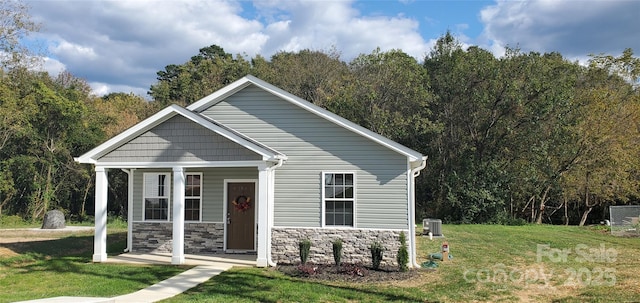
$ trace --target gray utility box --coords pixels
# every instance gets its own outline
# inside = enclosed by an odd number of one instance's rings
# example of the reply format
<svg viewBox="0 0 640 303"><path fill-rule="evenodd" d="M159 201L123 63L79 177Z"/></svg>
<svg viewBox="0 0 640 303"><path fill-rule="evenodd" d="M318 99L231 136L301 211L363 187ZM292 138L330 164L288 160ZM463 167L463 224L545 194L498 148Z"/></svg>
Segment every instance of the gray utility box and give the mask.
<svg viewBox="0 0 640 303"><path fill-rule="evenodd" d="M423 234L427 235L430 231L431 232L432 236L442 236L442 220L440 219L423 219Z"/></svg>

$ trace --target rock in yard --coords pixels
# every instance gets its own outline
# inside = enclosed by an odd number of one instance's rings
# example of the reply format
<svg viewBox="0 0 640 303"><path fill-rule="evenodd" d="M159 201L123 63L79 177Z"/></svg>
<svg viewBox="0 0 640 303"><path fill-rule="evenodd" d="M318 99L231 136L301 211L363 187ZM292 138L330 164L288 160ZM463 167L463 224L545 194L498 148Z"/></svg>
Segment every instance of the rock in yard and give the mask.
<svg viewBox="0 0 640 303"><path fill-rule="evenodd" d="M53 210L48 212L47 212L44 217L43 224L41 228L42 229L60 229L65 228L65 220L64 213L58 210Z"/></svg>

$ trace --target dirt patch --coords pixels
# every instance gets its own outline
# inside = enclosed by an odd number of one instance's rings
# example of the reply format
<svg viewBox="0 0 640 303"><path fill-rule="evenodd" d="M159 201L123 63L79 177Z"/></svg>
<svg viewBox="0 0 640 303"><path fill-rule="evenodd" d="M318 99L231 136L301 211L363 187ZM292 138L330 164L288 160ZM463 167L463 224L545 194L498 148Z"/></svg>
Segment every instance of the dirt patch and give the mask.
<svg viewBox="0 0 640 303"><path fill-rule="evenodd" d="M10 249L0 246L0 258L11 257L16 256L19 254Z"/></svg>
<svg viewBox="0 0 640 303"><path fill-rule="evenodd" d="M0 237L0 244L17 243L31 242L40 241L45 241L55 239L57 239L57 237L37 237L33 236L35 237Z"/></svg>
<svg viewBox="0 0 640 303"><path fill-rule="evenodd" d="M423 270L409 270L405 272L401 272L394 268L383 268L376 270L362 265L354 264L342 264L339 268L334 265L316 264L308 264L306 265L278 265L275 269L285 274L292 277L322 281L363 282L369 283L382 282L409 281L413 279L419 279Z"/></svg>
<svg viewBox="0 0 640 303"><path fill-rule="evenodd" d="M57 230L44 230L35 228L15 229L0 229L0 258L5 258L20 255L17 252L29 242L48 241L70 236L73 235L93 235L93 227L77 227L73 226Z"/></svg>
<svg viewBox="0 0 640 303"><path fill-rule="evenodd" d="M0 229L0 244L5 243L17 243L22 242L43 241L62 238L74 235L93 235L93 227L83 227L71 226L63 229L53 230L45 230L36 228L20 229Z"/></svg>

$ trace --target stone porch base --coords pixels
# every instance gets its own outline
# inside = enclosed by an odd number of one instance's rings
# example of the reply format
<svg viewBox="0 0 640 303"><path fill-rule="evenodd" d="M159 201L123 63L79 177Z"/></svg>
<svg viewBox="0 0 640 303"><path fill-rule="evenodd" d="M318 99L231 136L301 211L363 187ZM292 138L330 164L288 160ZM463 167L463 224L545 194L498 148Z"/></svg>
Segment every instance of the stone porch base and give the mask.
<svg viewBox="0 0 640 303"><path fill-rule="evenodd" d="M224 223L193 223L185 222L185 253L194 254L218 253L223 252L224 244ZM132 252L155 252L164 253L172 251L172 222L133 222L133 240L132 238L133 245Z"/></svg>

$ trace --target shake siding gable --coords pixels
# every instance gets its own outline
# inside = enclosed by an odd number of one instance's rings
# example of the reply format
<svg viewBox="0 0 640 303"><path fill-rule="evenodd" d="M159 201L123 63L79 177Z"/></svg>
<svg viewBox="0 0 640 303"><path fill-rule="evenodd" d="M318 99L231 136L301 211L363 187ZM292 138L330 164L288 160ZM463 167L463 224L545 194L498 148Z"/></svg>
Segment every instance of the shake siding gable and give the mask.
<svg viewBox="0 0 640 303"><path fill-rule="evenodd" d="M100 158L97 162L168 162L191 161L225 161L262 160L261 156L232 141L181 116L175 116L158 125Z"/></svg>
<svg viewBox="0 0 640 303"><path fill-rule="evenodd" d="M381 228L404 229L408 228L407 191L407 157L277 97L253 85L250 85L200 113L287 155L288 159L284 165L276 170L274 217L274 227L320 227L322 214L321 179L322 172L353 172L356 176L356 213L355 222L357 228Z"/></svg>

